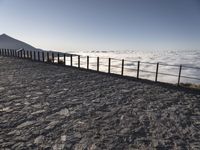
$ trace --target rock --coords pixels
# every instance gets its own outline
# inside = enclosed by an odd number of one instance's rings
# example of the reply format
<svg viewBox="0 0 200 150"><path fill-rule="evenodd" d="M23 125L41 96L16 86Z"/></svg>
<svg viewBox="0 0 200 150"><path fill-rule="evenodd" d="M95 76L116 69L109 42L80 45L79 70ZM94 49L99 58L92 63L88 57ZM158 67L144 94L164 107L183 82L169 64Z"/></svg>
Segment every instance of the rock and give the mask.
<svg viewBox="0 0 200 150"><path fill-rule="evenodd" d="M129 128L125 128L121 130L120 133L121 134L125 134L131 131L130 130Z"/></svg>
<svg viewBox="0 0 200 150"><path fill-rule="evenodd" d="M30 114L33 114L31 115L39 114L45 112L45 110L39 110Z"/></svg>
<svg viewBox="0 0 200 150"><path fill-rule="evenodd" d="M0 87L0 92L4 91L6 89L4 87Z"/></svg>
<svg viewBox="0 0 200 150"><path fill-rule="evenodd" d="M67 117L70 116L70 113L68 109L66 108L63 109L57 113L60 115L62 115Z"/></svg>
<svg viewBox="0 0 200 150"><path fill-rule="evenodd" d="M64 142L66 141L66 135L62 135L61 137L61 141Z"/></svg>
<svg viewBox="0 0 200 150"><path fill-rule="evenodd" d="M29 126L35 123L34 121L27 121L17 126L17 128L21 128Z"/></svg>
<svg viewBox="0 0 200 150"><path fill-rule="evenodd" d="M35 144L37 145L43 143L44 139L44 136L41 135L37 137L34 141Z"/></svg>
<svg viewBox="0 0 200 150"><path fill-rule="evenodd" d="M60 122L58 121L54 121L50 122L46 128L45 129L47 130L52 129Z"/></svg>

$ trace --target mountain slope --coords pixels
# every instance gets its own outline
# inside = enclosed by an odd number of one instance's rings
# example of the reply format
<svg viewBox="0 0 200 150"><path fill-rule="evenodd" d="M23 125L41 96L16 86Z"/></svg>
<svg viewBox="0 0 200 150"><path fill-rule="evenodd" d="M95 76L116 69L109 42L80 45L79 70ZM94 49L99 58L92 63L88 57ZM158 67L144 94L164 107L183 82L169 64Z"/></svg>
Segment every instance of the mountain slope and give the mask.
<svg viewBox="0 0 200 150"><path fill-rule="evenodd" d="M26 43L19 40L13 38L5 34L1 34L3 35L0 35L0 48L3 49L18 49L22 48L26 50L35 51L42 51Z"/></svg>

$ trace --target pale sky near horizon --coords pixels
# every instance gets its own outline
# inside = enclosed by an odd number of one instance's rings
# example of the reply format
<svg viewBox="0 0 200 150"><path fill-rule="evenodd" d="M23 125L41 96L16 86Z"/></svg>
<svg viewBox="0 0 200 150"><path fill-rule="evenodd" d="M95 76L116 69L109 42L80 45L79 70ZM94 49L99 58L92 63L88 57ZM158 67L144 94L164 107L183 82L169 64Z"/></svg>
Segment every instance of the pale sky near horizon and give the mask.
<svg viewBox="0 0 200 150"><path fill-rule="evenodd" d="M0 34L6 33L10 36L28 43L37 48L56 50L149 50L198 49L200 50L200 0L0 0Z"/></svg>

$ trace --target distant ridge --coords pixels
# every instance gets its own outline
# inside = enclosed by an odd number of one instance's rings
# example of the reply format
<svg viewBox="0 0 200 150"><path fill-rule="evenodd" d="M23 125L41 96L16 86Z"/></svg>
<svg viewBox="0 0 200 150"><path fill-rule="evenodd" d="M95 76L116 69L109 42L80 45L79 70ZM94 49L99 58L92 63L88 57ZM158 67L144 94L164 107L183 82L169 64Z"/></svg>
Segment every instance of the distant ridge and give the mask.
<svg viewBox="0 0 200 150"><path fill-rule="evenodd" d="M5 34L1 34L3 35L0 35L0 48L5 49L20 49L22 48L26 50L33 51L41 51L41 49L38 49L26 43L19 40L13 38Z"/></svg>

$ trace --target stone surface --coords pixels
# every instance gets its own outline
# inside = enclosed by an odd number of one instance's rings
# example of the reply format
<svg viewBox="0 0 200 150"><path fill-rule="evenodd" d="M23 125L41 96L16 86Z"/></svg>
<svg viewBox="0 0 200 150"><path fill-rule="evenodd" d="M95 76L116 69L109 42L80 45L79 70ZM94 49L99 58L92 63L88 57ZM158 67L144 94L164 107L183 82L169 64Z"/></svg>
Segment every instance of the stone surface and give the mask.
<svg viewBox="0 0 200 150"><path fill-rule="evenodd" d="M88 149L92 150L111 149L200 149L200 93L196 93L157 84L136 80L130 80L113 76L91 72L70 67L66 67L27 60L4 57L0 57L0 149L56 149Z"/></svg>

